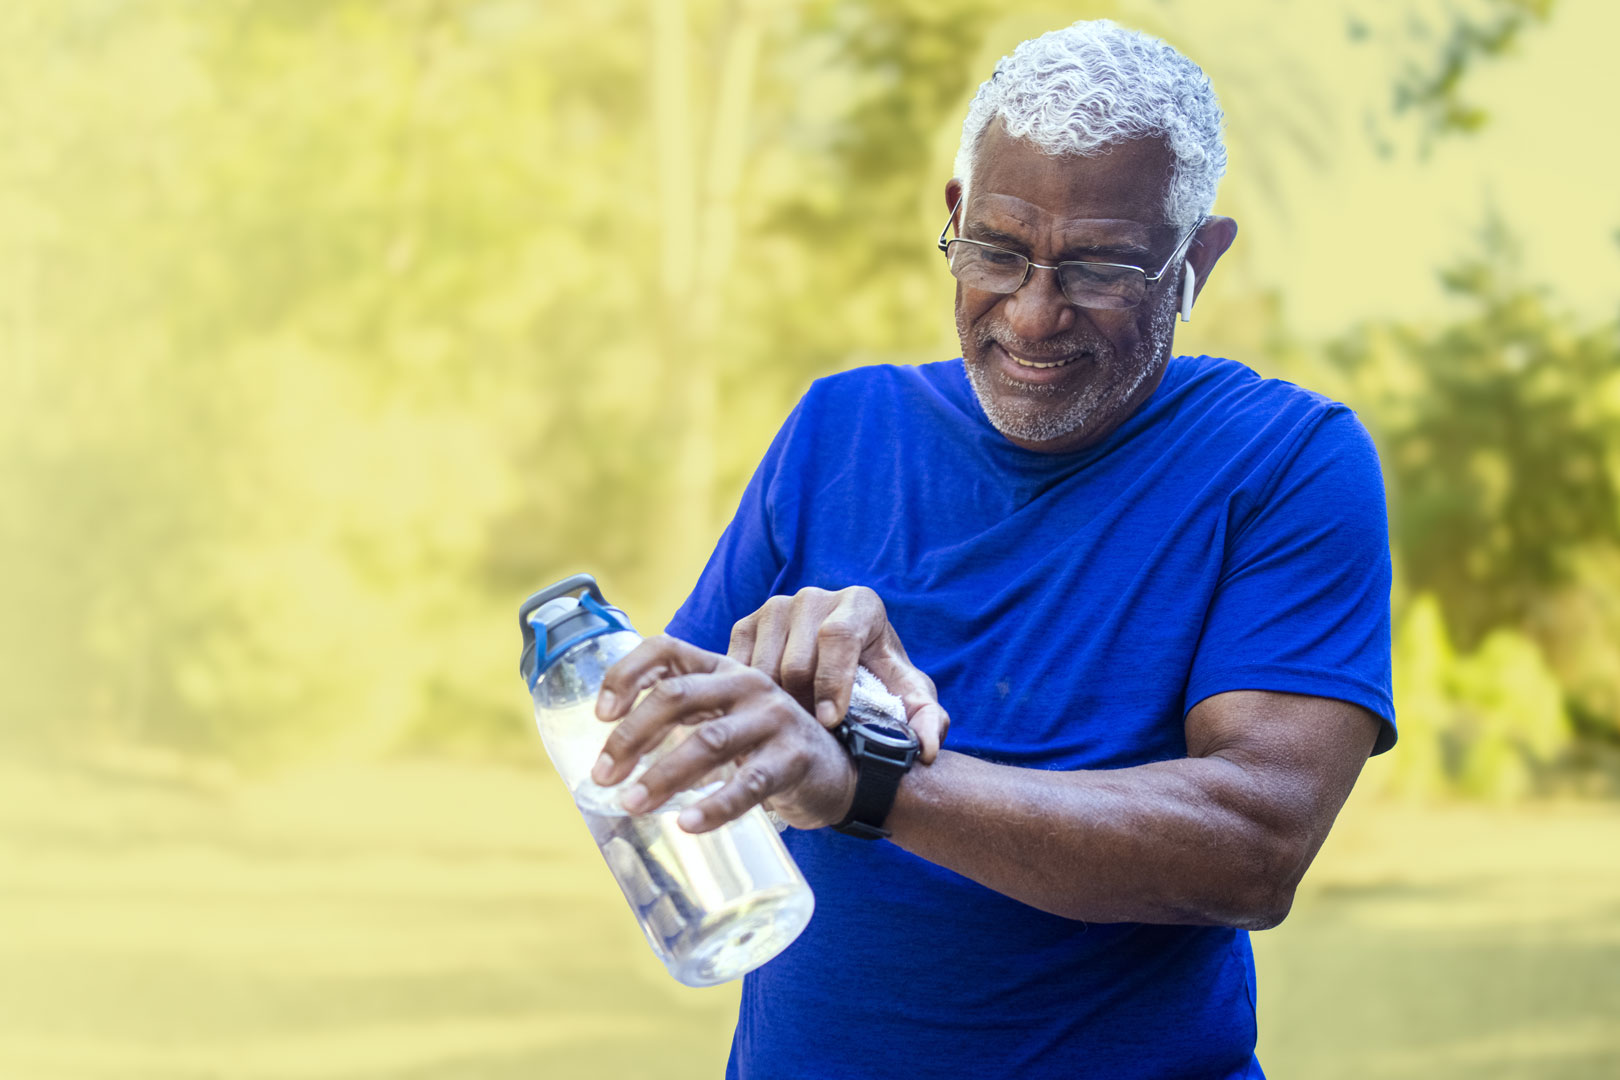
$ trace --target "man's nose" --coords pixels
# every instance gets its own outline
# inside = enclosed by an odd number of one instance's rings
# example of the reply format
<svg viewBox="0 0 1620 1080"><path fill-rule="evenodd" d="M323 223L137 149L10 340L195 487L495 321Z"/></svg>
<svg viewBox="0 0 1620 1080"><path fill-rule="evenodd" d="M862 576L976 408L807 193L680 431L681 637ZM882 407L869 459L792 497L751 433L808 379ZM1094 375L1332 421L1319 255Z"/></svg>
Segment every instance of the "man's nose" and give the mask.
<svg viewBox="0 0 1620 1080"><path fill-rule="evenodd" d="M1074 325L1076 314L1074 307L1061 292L1055 270L1031 267L1029 275L1021 287L1004 301L1004 316L1011 330L1021 338L1030 341L1041 341L1068 330Z"/></svg>

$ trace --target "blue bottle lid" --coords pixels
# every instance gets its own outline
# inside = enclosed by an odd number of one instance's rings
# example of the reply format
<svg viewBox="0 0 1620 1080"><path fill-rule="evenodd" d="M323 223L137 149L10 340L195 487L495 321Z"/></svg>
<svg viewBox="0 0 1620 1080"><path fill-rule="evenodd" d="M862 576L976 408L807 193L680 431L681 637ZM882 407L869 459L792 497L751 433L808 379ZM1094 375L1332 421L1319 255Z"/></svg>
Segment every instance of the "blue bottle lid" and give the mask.
<svg viewBox="0 0 1620 1080"><path fill-rule="evenodd" d="M633 629L624 611L607 604L594 577L588 574L574 574L529 596L520 606L519 621L523 643L519 672L532 692L542 674L573 645L606 633Z"/></svg>

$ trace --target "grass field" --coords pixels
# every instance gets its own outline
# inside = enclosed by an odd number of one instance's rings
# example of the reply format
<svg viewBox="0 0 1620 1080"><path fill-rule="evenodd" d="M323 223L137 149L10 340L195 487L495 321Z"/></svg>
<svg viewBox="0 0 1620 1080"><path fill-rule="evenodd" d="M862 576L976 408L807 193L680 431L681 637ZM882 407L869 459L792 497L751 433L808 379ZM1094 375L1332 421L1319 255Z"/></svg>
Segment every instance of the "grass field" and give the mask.
<svg viewBox="0 0 1620 1080"><path fill-rule="evenodd" d="M721 1075L737 991L677 987L650 955L556 779L548 773L467 765L408 764L320 770L257 785L189 785L109 773L0 766L0 1076L10 1080L395 1080L492 1080L521 1077L708 1078ZM1284 926L1255 938L1261 986L1261 1058L1272 1077L1620 1077L1620 806L1419 809L1360 799L1348 807Z"/></svg>

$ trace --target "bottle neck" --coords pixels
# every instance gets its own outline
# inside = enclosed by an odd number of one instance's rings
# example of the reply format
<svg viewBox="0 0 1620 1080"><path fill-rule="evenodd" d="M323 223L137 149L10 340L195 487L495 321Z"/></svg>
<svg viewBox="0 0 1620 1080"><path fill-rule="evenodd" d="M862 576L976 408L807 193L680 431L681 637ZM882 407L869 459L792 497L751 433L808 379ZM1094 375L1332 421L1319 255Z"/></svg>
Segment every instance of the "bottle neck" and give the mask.
<svg viewBox="0 0 1620 1080"><path fill-rule="evenodd" d="M607 670L635 648L642 639L632 631L617 631L580 640L567 647L554 663L541 674L532 691L536 724L550 759L572 792L588 782L588 776L612 727L595 716L595 702Z"/></svg>
<svg viewBox="0 0 1620 1080"><path fill-rule="evenodd" d="M537 673L532 692L537 707L558 709L567 708L586 699L593 703L608 669L636 648L643 639L632 630L617 630L593 635L569 644L549 666Z"/></svg>

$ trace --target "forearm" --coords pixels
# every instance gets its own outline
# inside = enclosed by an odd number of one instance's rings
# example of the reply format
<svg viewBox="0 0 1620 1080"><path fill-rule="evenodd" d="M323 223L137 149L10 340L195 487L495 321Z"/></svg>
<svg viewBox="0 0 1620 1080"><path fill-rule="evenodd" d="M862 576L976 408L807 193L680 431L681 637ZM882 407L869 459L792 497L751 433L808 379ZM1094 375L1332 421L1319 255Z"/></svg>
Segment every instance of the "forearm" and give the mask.
<svg viewBox="0 0 1620 1080"><path fill-rule="evenodd" d="M1066 917L1099 922L1125 921L1263 927L1277 924L1287 912L1295 886L1321 840L1312 829L1308 813L1278 788L1223 757L1186 758L1119 770L1059 772L994 765L969 756L944 752L933 765L915 767L905 780L887 821L897 845L1027 904Z"/></svg>

